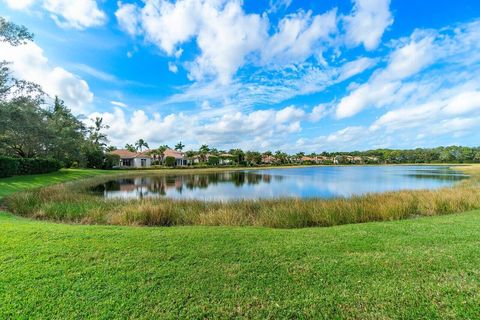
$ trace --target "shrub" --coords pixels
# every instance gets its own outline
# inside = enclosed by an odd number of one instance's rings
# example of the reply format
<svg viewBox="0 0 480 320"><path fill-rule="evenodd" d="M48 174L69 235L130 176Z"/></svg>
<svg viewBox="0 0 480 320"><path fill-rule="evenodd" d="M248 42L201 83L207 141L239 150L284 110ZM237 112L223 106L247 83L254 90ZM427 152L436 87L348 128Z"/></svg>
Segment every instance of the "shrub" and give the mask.
<svg viewBox="0 0 480 320"><path fill-rule="evenodd" d="M52 159L26 158L16 158L0 157L0 177L5 177L17 175L39 174L52 172L57 171L61 168L60 162L56 160Z"/></svg>
<svg viewBox="0 0 480 320"><path fill-rule="evenodd" d="M102 169L111 169L115 166L118 166L120 161L120 156L119 156L115 154L105 154L105 157Z"/></svg>
<svg viewBox="0 0 480 320"><path fill-rule="evenodd" d="M172 167L175 166L176 162L176 159L175 158L171 156L167 156L165 160L165 164L168 166Z"/></svg>
<svg viewBox="0 0 480 320"><path fill-rule="evenodd" d="M0 177L7 177L12 176L17 174L18 170L19 163L16 159L7 157L0 157Z"/></svg>
<svg viewBox="0 0 480 320"><path fill-rule="evenodd" d="M208 160L208 164L214 166L219 164L219 162L220 162L218 157L214 156L210 156Z"/></svg>

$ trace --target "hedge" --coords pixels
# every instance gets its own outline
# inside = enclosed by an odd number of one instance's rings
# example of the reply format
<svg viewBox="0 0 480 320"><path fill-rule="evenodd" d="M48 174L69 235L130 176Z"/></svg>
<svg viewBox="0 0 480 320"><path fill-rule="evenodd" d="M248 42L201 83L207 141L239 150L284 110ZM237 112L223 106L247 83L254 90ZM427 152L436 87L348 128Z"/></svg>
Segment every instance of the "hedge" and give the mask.
<svg viewBox="0 0 480 320"><path fill-rule="evenodd" d="M0 177L7 177L17 175L39 174L52 172L57 171L61 168L60 162L56 160L51 159L29 158L20 158L0 157Z"/></svg>

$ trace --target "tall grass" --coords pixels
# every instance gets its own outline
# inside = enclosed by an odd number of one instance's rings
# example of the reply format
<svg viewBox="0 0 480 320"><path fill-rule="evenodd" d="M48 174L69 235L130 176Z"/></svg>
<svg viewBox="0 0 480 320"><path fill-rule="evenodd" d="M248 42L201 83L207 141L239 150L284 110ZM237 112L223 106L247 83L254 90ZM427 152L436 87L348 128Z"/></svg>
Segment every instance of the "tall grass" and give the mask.
<svg viewBox="0 0 480 320"><path fill-rule="evenodd" d="M189 225L230 226L260 226L280 228L294 228L320 226L331 226L343 224L404 219L419 216L426 216L450 214L480 208L480 166L462 168L473 177L453 187L436 190L412 191L402 191L334 199L297 199L247 200L227 202L206 202L194 200L151 199L133 200L106 200L86 192L89 187L104 182L106 178L99 177L78 182L67 183L15 194L7 198L6 204L10 211L22 216L66 222L98 224L158 226Z"/></svg>

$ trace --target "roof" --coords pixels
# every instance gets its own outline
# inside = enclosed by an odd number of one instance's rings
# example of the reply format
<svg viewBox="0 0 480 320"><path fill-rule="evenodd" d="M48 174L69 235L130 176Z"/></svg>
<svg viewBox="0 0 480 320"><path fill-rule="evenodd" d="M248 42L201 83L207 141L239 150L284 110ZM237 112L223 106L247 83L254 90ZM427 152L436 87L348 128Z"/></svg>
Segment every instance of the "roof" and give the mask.
<svg viewBox="0 0 480 320"><path fill-rule="evenodd" d="M164 156L167 157L173 157L177 159L183 159L184 157L184 153L182 152L171 149L166 149L163 153Z"/></svg>
<svg viewBox="0 0 480 320"><path fill-rule="evenodd" d="M119 149L117 150L111 151L110 154L112 154L120 156L120 158L130 159L133 158L150 158L150 155L146 154L150 151L149 150L141 152L132 152L128 150L124 149Z"/></svg>

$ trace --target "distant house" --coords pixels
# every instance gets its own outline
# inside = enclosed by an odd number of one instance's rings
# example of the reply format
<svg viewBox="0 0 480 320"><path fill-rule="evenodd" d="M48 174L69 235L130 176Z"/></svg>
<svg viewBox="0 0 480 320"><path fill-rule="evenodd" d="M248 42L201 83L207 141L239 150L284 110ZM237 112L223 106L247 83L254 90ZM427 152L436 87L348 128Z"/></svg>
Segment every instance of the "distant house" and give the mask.
<svg viewBox="0 0 480 320"><path fill-rule="evenodd" d="M174 164L177 166L185 166L191 163L191 159L190 161L183 152L171 149L166 149L163 153L164 159L168 157L172 157L175 158L176 163Z"/></svg>
<svg viewBox="0 0 480 320"><path fill-rule="evenodd" d="M147 155L149 151L139 152L133 152L124 149L114 150L114 151L110 152L111 154L118 155L120 159L118 167L123 168L135 168L150 167L152 164L152 159L150 155Z"/></svg>

